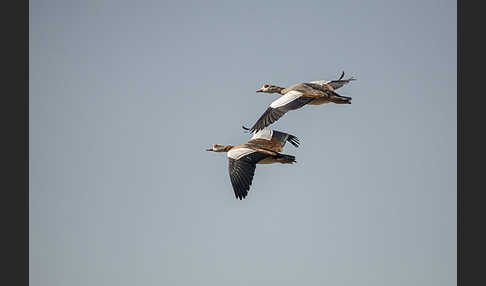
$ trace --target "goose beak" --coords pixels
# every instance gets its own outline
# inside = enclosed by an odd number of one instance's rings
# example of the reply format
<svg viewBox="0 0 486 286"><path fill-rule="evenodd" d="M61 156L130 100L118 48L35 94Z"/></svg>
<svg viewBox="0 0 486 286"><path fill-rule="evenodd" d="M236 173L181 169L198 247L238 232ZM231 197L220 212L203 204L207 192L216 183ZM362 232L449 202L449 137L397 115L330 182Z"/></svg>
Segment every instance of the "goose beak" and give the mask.
<svg viewBox="0 0 486 286"><path fill-rule="evenodd" d="M208 149L205 150L207 151L213 151L213 149L212 148L208 148Z"/></svg>
<svg viewBox="0 0 486 286"><path fill-rule="evenodd" d="M262 92L264 91L260 88L261 89L256 90L256 92Z"/></svg>

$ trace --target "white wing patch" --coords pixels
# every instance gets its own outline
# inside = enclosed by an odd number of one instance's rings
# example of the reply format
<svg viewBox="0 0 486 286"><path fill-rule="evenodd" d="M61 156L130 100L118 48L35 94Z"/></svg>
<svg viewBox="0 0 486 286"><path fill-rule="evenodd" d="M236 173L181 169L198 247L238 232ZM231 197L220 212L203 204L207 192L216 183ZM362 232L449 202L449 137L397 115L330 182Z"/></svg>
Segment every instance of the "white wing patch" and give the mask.
<svg viewBox="0 0 486 286"><path fill-rule="evenodd" d="M335 89L337 89L343 86L349 82L343 81L334 81L327 83Z"/></svg>
<svg viewBox="0 0 486 286"><path fill-rule="evenodd" d="M293 90L288 92L287 93L276 100L270 104L270 107L273 108L277 108L285 105L302 96L303 94L304 93L297 91Z"/></svg>
<svg viewBox="0 0 486 286"><path fill-rule="evenodd" d="M230 158L237 160L244 156L256 152L255 150L247 148L239 148L237 149L231 150L228 152L227 153L227 157Z"/></svg>
<svg viewBox="0 0 486 286"><path fill-rule="evenodd" d="M271 140L273 135L273 130L268 129L264 129L257 132L253 135L251 139L260 139Z"/></svg>
<svg viewBox="0 0 486 286"><path fill-rule="evenodd" d="M320 80L316 81L311 81L310 83L322 85L327 84L328 84L332 81L324 80Z"/></svg>
<svg viewBox="0 0 486 286"><path fill-rule="evenodd" d="M337 89L344 86L345 84L349 83L350 80L340 80L334 81L321 80L317 81L313 81L309 83L311 83L318 84L322 86L325 84L329 84L332 88Z"/></svg>

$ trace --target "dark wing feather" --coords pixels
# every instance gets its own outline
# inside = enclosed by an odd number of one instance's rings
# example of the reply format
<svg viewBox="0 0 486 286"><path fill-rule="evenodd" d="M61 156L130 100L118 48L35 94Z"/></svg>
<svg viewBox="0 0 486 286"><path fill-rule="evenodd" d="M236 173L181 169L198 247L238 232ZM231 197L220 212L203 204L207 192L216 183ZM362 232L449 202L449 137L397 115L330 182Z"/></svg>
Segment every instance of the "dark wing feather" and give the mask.
<svg viewBox="0 0 486 286"><path fill-rule="evenodd" d="M334 91L327 90L329 91L326 92L329 97L332 98L336 98L350 101L351 100L353 99L350 97L348 97L340 95Z"/></svg>
<svg viewBox="0 0 486 286"><path fill-rule="evenodd" d="M299 97L285 105L275 108L269 107L257 121L250 129L250 132L257 132L261 130L275 122L283 116L286 112L300 108L308 103L314 99L311 98L303 97Z"/></svg>
<svg viewBox="0 0 486 286"><path fill-rule="evenodd" d="M263 129L276 121L286 113L288 111L281 107L277 108L273 108L269 107L261 116L254 125L250 128L250 132L258 132L258 131Z"/></svg>
<svg viewBox="0 0 486 286"><path fill-rule="evenodd" d="M328 89L323 86L313 83L307 83L307 85L317 90L321 91L330 98L332 98L346 100L350 101L353 98L340 95L336 92Z"/></svg>
<svg viewBox="0 0 486 286"><path fill-rule="evenodd" d="M342 78L344 77L344 70L338 80L333 80L327 83L330 85L335 89L337 89L343 86L351 81L355 80L357 79L353 77L346 79L343 80Z"/></svg>
<svg viewBox="0 0 486 286"><path fill-rule="evenodd" d="M299 139L296 136L282 132L274 130L273 131L273 138L280 142L280 145L281 143L283 147L286 144L284 143L289 142L296 147L299 147L300 141L299 143Z"/></svg>
<svg viewBox="0 0 486 286"><path fill-rule="evenodd" d="M269 155L256 152L245 156L237 160L229 158L229 166L228 164L229 174L230 178L236 198L242 200L246 197L251 186L255 171L256 167L256 163L265 158L269 156Z"/></svg>
<svg viewBox="0 0 486 286"><path fill-rule="evenodd" d="M341 80L344 76L345 75L344 70L338 80Z"/></svg>
<svg viewBox="0 0 486 286"><path fill-rule="evenodd" d="M291 143L293 146L298 147L299 147L300 143L299 139L295 136L289 134L288 139L287 137L287 141Z"/></svg>
<svg viewBox="0 0 486 286"><path fill-rule="evenodd" d="M339 79L330 81L322 80L310 82L313 84L317 84L322 86L325 84L326 84L330 85L333 89L337 89L342 87L350 82L354 80L356 80L356 78L352 77L347 79L343 79L344 75L345 75L344 71L343 71L340 76Z"/></svg>
<svg viewBox="0 0 486 286"><path fill-rule="evenodd" d="M354 78L350 78L346 80L338 80L332 81L327 84L331 85L334 89L337 89L345 85L346 83L347 85L350 81L357 80Z"/></svg>
<svg viewBox="0 0 486 286"><path fill-rule="evenodd" d="M295 136L290 134L279 131L273 130L273 138L275 139L283 145L281 146L285 146L285 142L289 142L296 147L299 147L300 143L299 139ZM250 128L243 126L242 127L245 131L250 132Z"/></svg>

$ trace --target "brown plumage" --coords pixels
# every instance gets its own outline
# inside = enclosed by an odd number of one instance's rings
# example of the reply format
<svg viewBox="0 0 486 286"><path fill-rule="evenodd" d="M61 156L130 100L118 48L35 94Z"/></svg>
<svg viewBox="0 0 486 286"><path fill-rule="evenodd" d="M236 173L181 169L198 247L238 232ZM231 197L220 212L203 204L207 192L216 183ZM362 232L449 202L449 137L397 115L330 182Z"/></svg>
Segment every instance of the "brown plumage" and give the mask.
<svg viewBox="0 0 486 286"><path fill-rule="evenodd" d="M342 96L334 91L356 78L350 78L343 81L344 71L338 80L328 81L315 81L297 84L286 88L278 87L280 86L266 84L261 88L256 91L258 92L269 93L280 93L282 96L270 104L270 106L250 129L252 131L259 131L273 123L289 111L298 109L308 104L313 105L319 105L331 102L338 104L351 104L351 97Z"/></svg>
<svg viewBox="0 0 486 286"><path fill-rule="evenodd" d="M216 152L227 152L229 172L230 178L236 198L241 199L246 197L252 183L255 170L257 164L271 164L275 163L288 164L296 163L294 156L280 153L287 142L297 147L300 143L297 137L283 132L265 129L254 134L250 141L236 146L228 145L225 146L216 144L205 150Z"/></svg>

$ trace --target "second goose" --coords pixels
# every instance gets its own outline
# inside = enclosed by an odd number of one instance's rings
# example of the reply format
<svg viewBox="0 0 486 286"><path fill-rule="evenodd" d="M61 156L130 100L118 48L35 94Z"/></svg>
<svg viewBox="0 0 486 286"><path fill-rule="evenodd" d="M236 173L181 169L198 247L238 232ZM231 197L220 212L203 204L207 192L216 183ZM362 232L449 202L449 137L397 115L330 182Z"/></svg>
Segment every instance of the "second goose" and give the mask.
<svg viewBox="0 0 486 286"><path fill-rule="evenodd" d="M343 81L344 73L343 71L339 79L330 81L322 80L297 84L287 88L283 88L275 85L264 84L262 88L259 89L255 92L272 93L278 93L282 95L281 97L271 103L267 109L263 114L249 130L255 132L263 129L276 121L288 111L298 109L308 104L315 105L319 105L331 102L338 104L351 104L351 97L342 96L336 93L335 90L352 81L356 79L352 77L344 80Z"/></svg>

